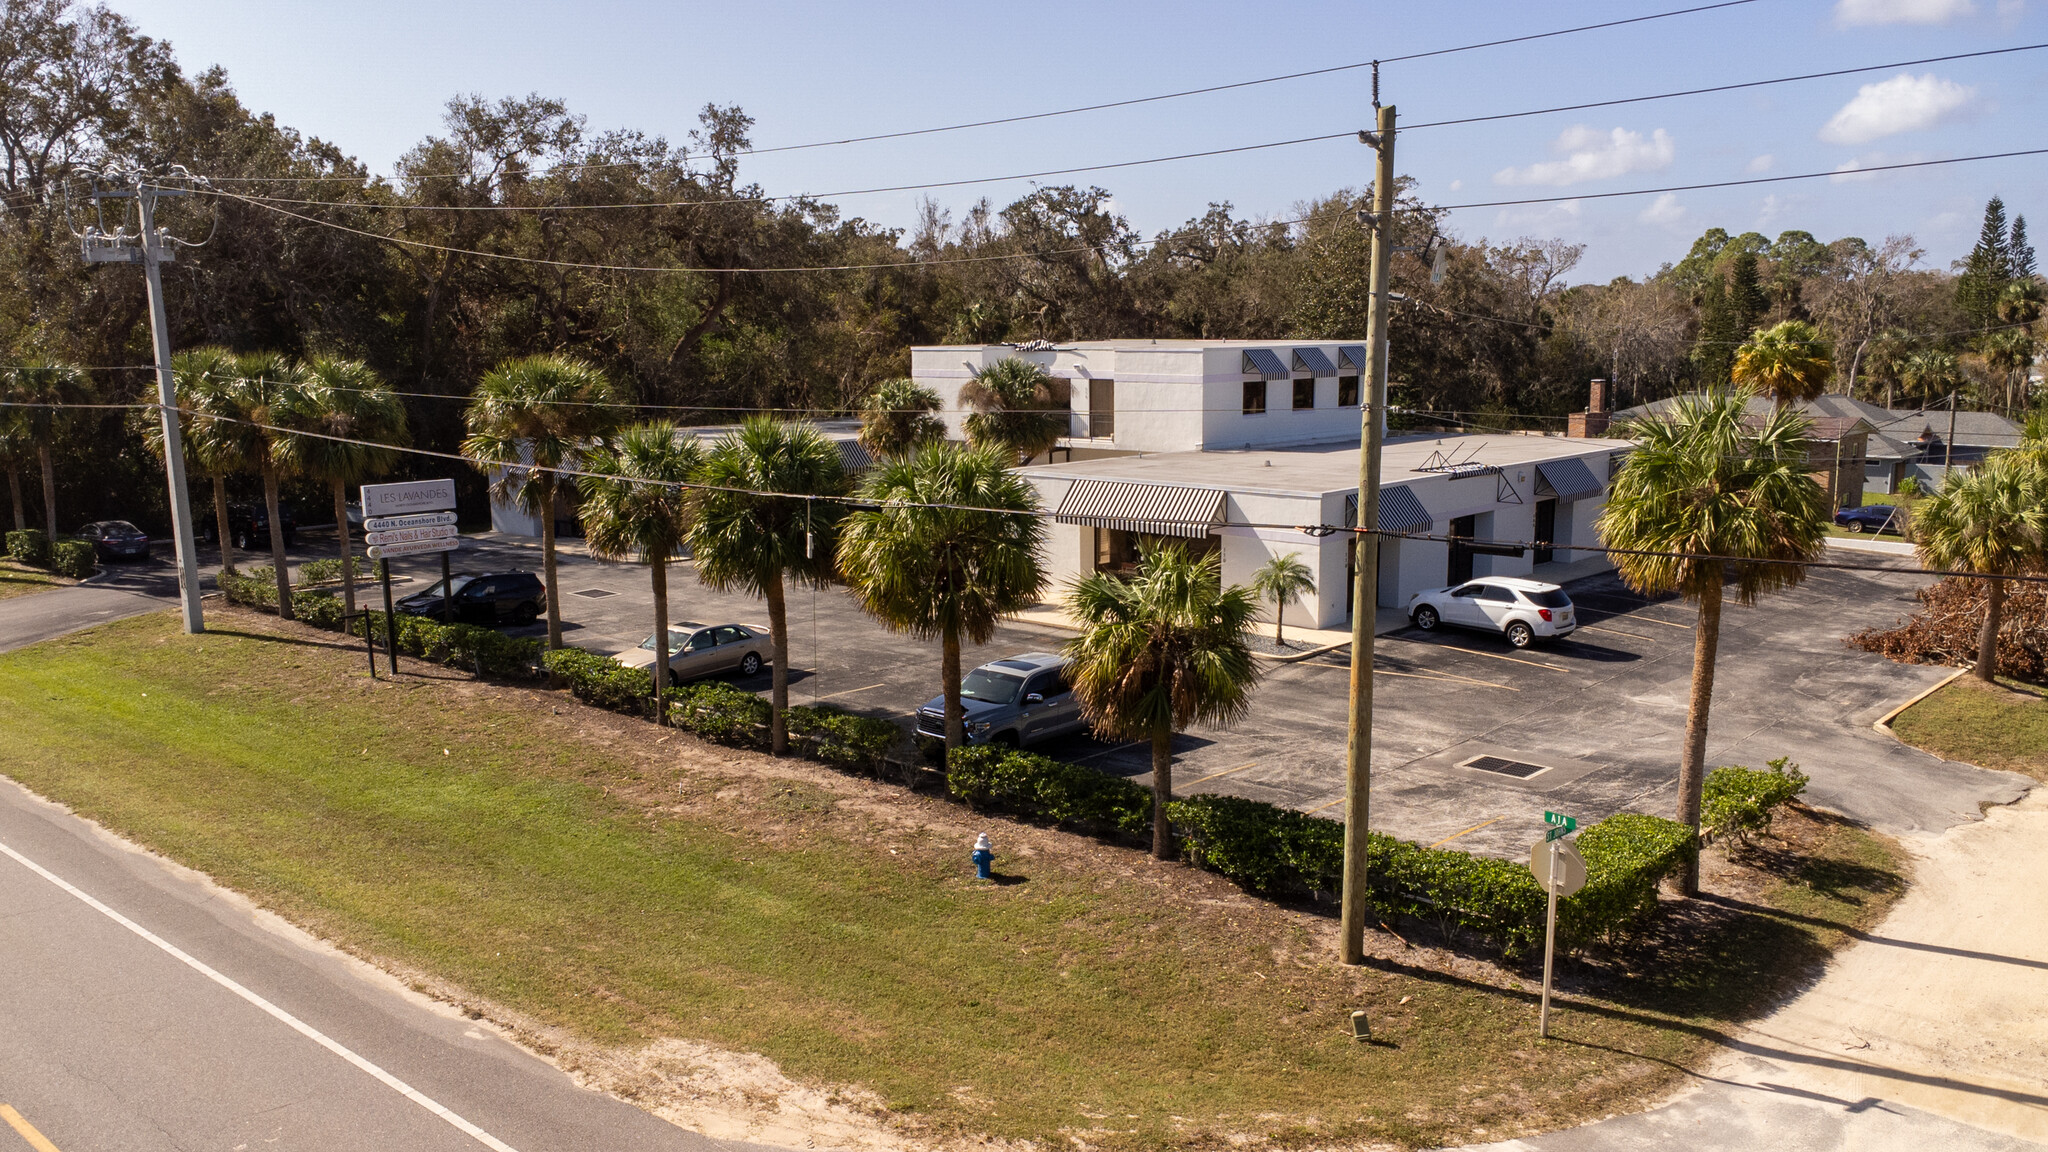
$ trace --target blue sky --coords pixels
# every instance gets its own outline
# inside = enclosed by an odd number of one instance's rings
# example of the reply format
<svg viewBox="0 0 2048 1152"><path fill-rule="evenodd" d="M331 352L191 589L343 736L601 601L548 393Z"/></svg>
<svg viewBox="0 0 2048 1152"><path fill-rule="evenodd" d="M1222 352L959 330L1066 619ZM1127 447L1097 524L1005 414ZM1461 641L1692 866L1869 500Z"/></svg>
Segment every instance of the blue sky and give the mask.
<svg viewBox="0 0 2048 1152"><path fill-rule="evenodd" d="M682 140L703 103L739 104L756 118L756 146L800 143L1069 107L1371 59L1690 6L1685 0L1638 3L1128 3L1046 0L1032 5L719 3L592 0L576 3L363 0L317 4L276 0L111 0L146 33L170 40L187 69L223 64L246 104L336 143L380 172L438 124L450 96L543 94L563 99L597 130L625 126ZM2048 146L2048 49L1732 93L1403 134L1397 164L1438 204L1591 193ZM2042 0L1760 0L1752 5L1384 67L1381 93L1407 123L1519 110L2048 41ZM1644 273L1680 256L1704 228L1811 231L1822 238L1912 232L1940 267L1969 250L1985 199L1996 191L2048 238L2048 155L1897 173L1525 208L1460 210L1451 225L1463 239L1560 236L1588 246L1575 282ZM815 193L1097 164L1357 129L1371 123L1369 73L1364 70L1009 126L748 158L741 173L775 193ZM1061 178L1104 185L1136 228L1148 234L1228 200L1242 213L1285 219L1299 201L1369 180L1370 152L1344 140ZM920 193L835 198L847 214L907 227ZM956 214L984 194L1000 206L1032 186L1025 180L935 191Z"/></svg>

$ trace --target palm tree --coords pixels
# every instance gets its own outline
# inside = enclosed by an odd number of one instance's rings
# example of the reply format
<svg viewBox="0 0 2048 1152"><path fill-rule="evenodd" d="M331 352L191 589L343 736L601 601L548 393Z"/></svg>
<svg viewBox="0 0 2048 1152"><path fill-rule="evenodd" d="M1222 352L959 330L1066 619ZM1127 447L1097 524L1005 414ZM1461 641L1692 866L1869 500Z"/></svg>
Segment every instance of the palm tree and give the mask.
<svg viewBox="0 0 2048 1152"><path fill-rule="evenodd" d="M1667 413L1635 422L1626 433L1638 443L1617 474L1598 529L1618 569L1627 585L1643 594L1676 591L1698 605L1690 701L1679 775L1678 820L1697 830L1701 812L1706 740L1724 592L1732 564L1714 557L1744 557L1732 565L1736 600L1748 605L1766 592L1798 585L1807 570L1794 562L1813 559L1822 549L1827 520L1826 493L1811 475L1807 440L1808 422L1794 410L1781 407L1758 419L1746 416L1746 393L1717 391L1679 399ZM1698 894L1698 860L1693 854L1680 871L1684 894Z"/></svg>
<svg viewBox="0 0 2048 1152"><path fill-rule="evenodd" d="M5 471L8 483L14 527L18 531L26 529L27 525L21 489L20 472L22 465L36 455L23 409L0 408L0 469Z"/></svg>
<svg viewBox="0 0 2048 1152"><path fill-rule="evenodd" d="M884 460L864 481L859 498L880 507L853 513L843 528L838 551L839 567L860 607L893 630L941 642L946 747L949 754L965 740L960 699L962 639L977 645L990 642L1001 619L1035 602L1046 582L1037 560L1044 532L1033 487L1010 469L1011 454L1005 449L967 449L941 443L924 446L913 455Z"/></svg>
<svg viewBox="0 0 2048 1152"><path fill-rule="evenodd" d="M656 719L666 724L665 701L670 670L667 565L684 547L689 528L693 501L688 484L702 467L703 455L695 438L684 438L673 423L650 423L632 427L583 454L583 464L588 473L578 480L583 499L581 511L587 544L594 555L620 561L636 554L649 565L654 603L655 658L652 669Z"/></svg>
<svg viewBox="0 0 2048 1152"><path fill-rule="evenodd" d="M225 573L236 572L228 508L227 477L257 471L256 458L262 443L256 429L220 417L233 417L232 393L240 373L237 356L226 348L205 345L179 354L172 359L175 395L183 417L181 434L187 454L195 469L211 479L215 528ZM152 450L162 457L161 422L153 420L148 425Z"/></svg>
<svg viewBox="0 0 2048 1152"><path fill-rule="evenodd" d="M967 437L974 446L997 445L1015 452L1023 463L1047 452L1068 434L1069 417L1058 394L1059 383L1045 368L1014 356L976 370L961 391L961 398L975 409L964 421Z"/></svg>
<svg viewBox="0 0 2048 1152"><path fill-rule="evenodd" d="M2037 448L1993 453L1975 471L1950 470L1939 489L1914 508L1915 545L1923 562L1932 567L1970 571L1987 576L1987 601L1973 674L1987 683L1994 681L2005 577L2048 568L2048 450Z"/></svg>
<svg viewBox="0 0 2048 1152"><path fill-rule="evenodd" d="M1962 369L1954 354L1938 349L1930 349L1915 353L1906 359L1900 370L1900 381L1909 395L1917 397L1923 404L1931 402L1959 388L1965 379Z"/></svg>
<svg viewBox="0 0 2048 1152"><path fill-rule="evenodd" d="M482 378L464 415L469 435L462 443L463 454L496 472L491 488L494 499L515 503L541 520L544 578L547 594L548 648L559 649L562 643L555 529L557 499L563 482L559 469L572 466L580 451L613 426L612 386L599 367L568 356L547 355L508 360Z"/></svg>
<svg viewBox="0 0 2048 1152"><path fill-rule="evenodd" d="M406 411L402 400L386 386L374 370L358 361L319 357L306 364L299 402L288 421L292 428L317 435L293 436L285 444L296 472L329 484L332 493L343 577L345 611L352 616L356 610L352 538L347 512L348 489L390 472L397 463L398 450L408 439Z"/></svg>
<svg viewBox="0 0 2048 1152"><path fill-rule="evenodd" d="M1159 859L1170 859L1173 847L1165 808L1172 798L1172 737L1197 721L1228 726L1248 712L1251 691L1262 674L1245 640L1259 603L1247 586L1221 587L1217 555L1193 558L1179 545L1169 545L1146 551L1136 574L1128 581L1100 572L1073 583L1066 602L1081 631L1064 649L1073 662L1068 672L1085 716L1100 735L1117 740L1149 739L1152 748L1154 809L1153 853Z"/></svg>
<svg viewBox="0 0 2048 1152"><path fill-rule="evenodd" d="M1733 381L1769 396L1780 408L1819 397L1834 371L1831 347L1812 324L1797 320L1787 320L1750 336L1737 350L1732 371Z"/></svg>
<svg viewBox="0 0 2048 1152"><path fill-rule="evenodd" d="M75 421L75 410L61 406L90 403L94 392L87 374L73 366L45 359L34 359L6 370L4 381L0 381L0 397L22 407L16 408L41 469L47 535L53 543L59 536L54 461L55 439Z"/></svg>
<svg viewBox="0 0 2048 1152"><path fill-rule="evenodd" d="M945 439L945 423L933 414L941 409L938 393L904 377L881 382L861 406L862 427L859 436L861 444L876 457L894 457L908 454L924 446Z"/></svg>
<svg viewBox="0 0 2048 1152"><path fill-rule="evenodd" d="M274 353L253 353L235 359L236 376L221 382L217 394L201 408L211 416L223 460L233 460L258 473L262 481L280 618L292 619L291 587L280 502L281 478L294 472L297 461L289 446L289 422L302 405L303 369ZM223 535L229 530L225 520L217 524Z"/></svg>
<svg viewBox="0 0 2048 1152"><path fill-rule="evenodd" d="M1986 366L2004 378L2005 405L2009 415L2015 407L2014 380L2027 368L2031 368L2034 358L2034 341L2030 334L2022 328L2012 328L1990 334L1984 341L1984 354Z"/></svg>
<svg viewBox="0 0 2048 1152"><path fill-rule="evenodd" d="M1289 553L1284 556L1273 557L1254 573L1250 586L1260 599L1272 601L1276 607L1275 645L1281 645L1285 603L1315 591L1314 576L1310 569L1298 559L1298 553Z"/></svg>
<svg viewBox="0 0 2048 1152"><path fill-rule="evenodd" d="M1912 338L1904 330L1894 328L1885 330L1874 336L1864 362L1865 375L1884 380L1884 407L1890 409L1893 405L1895 388L1900 382L1905 367L1914 353Z"/></svg>
<svg viewBox="0 0 2048 1152"><path fill-rule="evenodd" d="M833 537L843 509L837 502L804 498L845 494L847 483L839 450L810 424L755 417L719 441L706 456L690 543L701 582L717 590L741 589L766 599L774 654L771 729L771 751L780 756L787 748L788 644L785 599L785 576L819 588L833 573Z"/></svg>

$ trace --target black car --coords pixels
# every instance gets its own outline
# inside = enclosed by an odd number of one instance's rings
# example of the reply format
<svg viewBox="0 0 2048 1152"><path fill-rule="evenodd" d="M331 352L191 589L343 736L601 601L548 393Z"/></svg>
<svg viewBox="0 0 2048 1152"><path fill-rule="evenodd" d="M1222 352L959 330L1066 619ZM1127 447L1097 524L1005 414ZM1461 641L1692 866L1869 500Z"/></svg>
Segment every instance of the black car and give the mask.
<svg viewBox="0 0 2048 1152"><path fill-rule="evenodd" d="M455 619L461 622L487 625L532 623L544 610L546 602L545 586L537 575L523 570L502 573L455 575L451 581ZM435 580L426 587L395 602L396 609L408 614L439 619L443 614L442 583Z"/></svg>
<svg viewBox="0 0 2048 1152"><path fill-rule="evenodd" d="M1835 514L1834 523L1852 533L1887 532L1902 534L1904 518L1896 507L1887 505L1870 505L1862 507L1842 509Z"/></svg>
<svg viewBox="0 0 2048 1152"><path fill-rule="evenodd" d="M77 538L92 543L97 559L103 561L122 559L146 559L150 556L149 537L131 523L120 519L86 524L77 531Z"/></svg>
<svg viewBox="0 0 2048 1152"><path fill-rule="evenodd" d="M227 510L232 542L236 548L244 550L268 549L270 525L267 507L261 504L249 505L231 504ZM288 506L281 506L281 514L284 542L287 547L295 545L296 518ZM200 541L211 544L219 539L213 515L208 513L199 522L197 528Z"/></svg>

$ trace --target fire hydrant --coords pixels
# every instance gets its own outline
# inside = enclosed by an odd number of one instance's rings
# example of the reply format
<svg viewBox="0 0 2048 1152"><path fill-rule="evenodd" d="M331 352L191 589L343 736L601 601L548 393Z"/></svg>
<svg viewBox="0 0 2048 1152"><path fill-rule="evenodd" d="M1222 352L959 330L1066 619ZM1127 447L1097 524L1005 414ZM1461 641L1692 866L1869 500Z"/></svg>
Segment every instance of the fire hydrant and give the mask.
<svg viewBox="0 0 2048 1152"><path fill-rule="evenodd" d="M971 853L970 858L975 866L978 879L993 880L991 868L994 857L992 844L986 832L979 834Z"/></svg>

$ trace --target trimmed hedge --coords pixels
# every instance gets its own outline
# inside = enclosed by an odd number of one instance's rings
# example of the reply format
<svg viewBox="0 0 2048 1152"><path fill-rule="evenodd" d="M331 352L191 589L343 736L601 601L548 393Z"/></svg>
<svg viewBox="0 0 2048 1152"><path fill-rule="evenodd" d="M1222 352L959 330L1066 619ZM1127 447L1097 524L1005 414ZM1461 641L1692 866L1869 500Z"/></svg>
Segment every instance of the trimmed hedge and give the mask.
<svg viewBox="0 0 2048 1152"><path fill-rule="evenodd" d="M300 566L299 575L300 582L312 584L339 583L343 579L342 562L339 556L309 561ZM363 556L355 556L354 570L360 586L369 583L369 573L373 571L373 563Z"/></svg>
<svg viewBox="0 0 2048 1152"><path fill-rule="evenodd" d="M1098 832L1141 835L1151 826L1152 794L1149 788L1092 769L1001 746L987 745L955 749L947 765L948 791L977 810L998 809L1017 815Z"/></svg>
<svg viewBox="0 0 2048 1152"><path fill-rule="evenodd" d="M671 723L705 740L739 747L760 747L767 743L767 730L772 714L772 704L757 695L722 681L708 681L676 688L669 711Z"/></svg>
<svg viewBox="0 0 2048 1152"><path fill-rule="evenodd" d="M216 583L230 603L273 611L277 608L276 586L273 567L257 566L238 573L223 571L216 575ZM298 602L295 594L294 607L296 613Z"/></svg>
<svg viewBox="0 0 2048 1152"><path fill-rule="evenodd" d="M1746 843L1749 833L1767 831L1776 808L1802 794L1810 779L1785 756L1768 762L1768 772L1735 765L1718 768L1709 774L1704 785L1702 825L1712 839L1732 835Z"/></svg>
<svg viewBox="0 0 2048 1152"><path fill-rule="evenodd" d="M534 679L544 674L542 668L543 643L539 640L509 637L491 628L461 623L443 624L432 619L396 613L399 652L471 672L478 676L506 679ZM343 608L338 598L325 592L294 592L294 609L306 622L315 623L314 616L339 622ZM367 627L375 629L374 637L381 646L387 635L384 612L364 612L350 622L349 633L360 638Z"/></svg>
<svg viewBox="0 0 2048 1152"><path fill-rule="evenodd" d="M887 753L902 739L901 729L888 719L856 715L834 705L823 704L814 706L791 706L785 714L790 736L809 744L820 759L844 767L880 771Z"/></svg>
<svg viewBox="0 0 2048 1152"><path fill-rule="evenodd" d="M92 544L82 540L63 540L55 543L51 550L50 569L54 574L71 579L84 579L92 574L96 565L96 553Z"/></svg>
<svg viewBox="0 0 2048 1152"><path fill-rule="evenodd" d="M653 711L653 686L650 672L626 667L613 658L575 648L563 648L546 653L542 658L543 667L561 682L579 699L594 706L641 716L651 716Z"/></svg>
<svg viewBox="0 0 2048 1152"><path fill-rule="evenodd" d="M39 529L21 529L7 532L5 538L8 557L27 565L44 568L49 567L51 559L51 543L47 534Z"/></svg>

